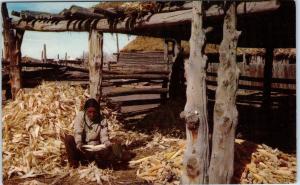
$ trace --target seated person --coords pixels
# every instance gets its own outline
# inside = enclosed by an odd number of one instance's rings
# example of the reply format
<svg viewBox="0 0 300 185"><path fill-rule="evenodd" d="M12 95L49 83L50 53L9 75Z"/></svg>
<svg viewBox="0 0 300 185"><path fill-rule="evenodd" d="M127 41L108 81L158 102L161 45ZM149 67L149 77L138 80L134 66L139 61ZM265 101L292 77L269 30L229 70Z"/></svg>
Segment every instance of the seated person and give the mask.
<svg viewBox="0 0 300 185"><path fill-rule="evenodd" d="M70 135L66 135L64 141L66 149L68 161L71 167L77 168L79 166L79 162L86 164L91 161L95 160L98 166L102 167L116 161L128 161L132 158L132 154L129 152L125 153L122 149L120 144L115 143L111 143L108 136L108 124L106 119L101 116L100 110L100 106L98 102L94 99L88 99L85 103L84 110L79 112L76 117L74 121L74 137ZM90 145L95 145L104 144L105 148L101 150L96 152L92 152L85 150L82 146L87 144Z"/></svg>

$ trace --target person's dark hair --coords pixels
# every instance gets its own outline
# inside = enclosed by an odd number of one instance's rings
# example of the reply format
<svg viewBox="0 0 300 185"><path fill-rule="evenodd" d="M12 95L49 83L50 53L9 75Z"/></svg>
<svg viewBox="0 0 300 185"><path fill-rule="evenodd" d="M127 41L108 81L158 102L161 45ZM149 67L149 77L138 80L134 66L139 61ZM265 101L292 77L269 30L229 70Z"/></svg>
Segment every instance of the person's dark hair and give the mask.
<svg viewBox="0 0 300 185"><path fill-rule="evenodd" d="M84 111L85 111L90 107L94 107L98 113L99 111L100 113L100 106L98 102L93 98L88 99L85 103L84 107Z"/></svg>
<svg viewBox="0 0 300 185"><path fill-rule="evenodd" d="M85 103L84 108L84 120L85 124L89 127L86 122L86 120L85 116L86 112L89 107L93 107L95 108L97 113L98 113L98 115L95 121L95 124L99 124L101 122L102 118L101 114L100 113L100 106L98 102L93 98L88 99Z"/></svg>

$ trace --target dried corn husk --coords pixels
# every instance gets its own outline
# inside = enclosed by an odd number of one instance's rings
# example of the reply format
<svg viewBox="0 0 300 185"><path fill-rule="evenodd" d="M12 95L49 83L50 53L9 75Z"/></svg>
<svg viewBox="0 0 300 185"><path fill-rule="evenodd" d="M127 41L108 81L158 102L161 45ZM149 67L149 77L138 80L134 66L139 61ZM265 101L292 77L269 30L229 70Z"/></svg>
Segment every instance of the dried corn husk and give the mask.
<svg viewBox="0 0 300 185"><path fill-rule="evenodd" d="M108 182L110 185L110 181L116 178L112 176L111 175L112 171L107 169L105 170L98 168L94 161L87 166L89 167L80 166L78 169L71 169L70 172L70 176L79 176L79 179L83 179L86 181L96 182L98 184L103 184L104 181Z"/></svg>
<svg viewBox="0 0 300 185"><path fill-rule="evenodd" d="M273 149L265 145L257 145L241 139L237 139L235 143L236 150L235 151L235 174L233 178L234 183L241 183L245 184L252 183L294 183L296 180L296 160L295 156L283 153L277 149ZM158 133L153 140L147 145L152 147L164 144L163 145L169 148L162 152L158 152L154 155L145 157L141 159L135 160L130 162L131 166L138 166L137 176L147 181L159 184L179 184L179 180L182 166L182 162L184 147L184 140L165 138Z"/></svg>
<svg viewBox="0 0 300 185"><path fill-rule="evenodd" d="M88 151L94 151L92 152L99 151L100 151L106 148L107 147L103 144L99 144L101 145L83 145L83 149L84 148Z"/></svg>
<svg viewBox="0 0 300 185"><path fill-rule="evenodd" d="M29 180L31 181L26 181L20 184L21 185L48 185L45 183L43 183L39 181L35 180Z"/></svg>

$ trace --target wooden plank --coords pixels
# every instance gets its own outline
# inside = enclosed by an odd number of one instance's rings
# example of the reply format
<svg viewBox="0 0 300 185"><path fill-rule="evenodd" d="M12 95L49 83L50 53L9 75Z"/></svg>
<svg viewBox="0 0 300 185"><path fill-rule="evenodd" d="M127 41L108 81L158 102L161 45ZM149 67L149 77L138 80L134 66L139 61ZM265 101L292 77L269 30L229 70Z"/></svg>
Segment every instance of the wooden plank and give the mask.
<svg viewBox="0 0 300 185"><path fill-rule="evenodd" d="M130 70L112 70L114 71L103 70L103 73L106 74L124 75L137 74L167 74L165 75L169 74L169 71L161 70L146 70L140 69L142 70L136 69L132 69Z"/></svg>
<svg viewBox="0 0 300 185"><path fill-rule="evenodd" d="M129 80L113 81L103 81L102 86L103 87L119 86L131 84L136 83L146 82L149 84L147 85L156 84L161 84L162 82L161 80L157 80L145 79L141 79L137 80Z"/></svg>
<svg viewBox="0 0 300 185"><path fill-rule="evenodd" d="M88 73L89 71L89 70L82 67L67 66L59 64L47 63L21 63L21 66L24 67L40 67L57 68L66 68L66 70L74 71L78 71Z"/></svg>
<svg viewBox="0 0 300 185"><path fill-rule="evenodd" d="M122 106L126 106L141 105L153 104L157 104L161 103L161 99L136 99L134 100L115 101L112 101L112 103L117 103L121 105Z"/></svg>
<svg viewBox="0 0 300 185"><path fill-rule="evenodd" d="M138 111L126 112L122 113L122 116L125 117L131 117L143 114L146 114L154 111L158 109L156 108L148 108L150 109L136 110Z"/></svg>
<svg viewBox="0 0 300 185"><path fill-rule="evenodd" d="M168 92L168 89L166 88L139 88L135 89L123 89L111 92L108 92L104 95L107 96L111 97L116 96L123 96L137 94L159 94Z"/></svg>
<svg viewBox="0 0 300 185"><path fill-rule="evenodd" d="M151 80L158 79L156 80L168 79L168 75L160 74L136 74L122 75L106 74L103 77L103 79L132 79L153 79Z"/></svg>

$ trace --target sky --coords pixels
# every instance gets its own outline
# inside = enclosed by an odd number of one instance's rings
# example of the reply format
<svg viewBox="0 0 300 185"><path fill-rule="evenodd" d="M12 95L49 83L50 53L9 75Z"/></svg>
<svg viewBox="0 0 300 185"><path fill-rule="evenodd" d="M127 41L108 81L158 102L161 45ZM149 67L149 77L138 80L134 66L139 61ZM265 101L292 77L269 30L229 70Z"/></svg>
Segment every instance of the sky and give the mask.
<svg viewBox="0 0 300 185"><path fill-rule="evenodd" d="M41 52L43 49L43 45L46 44L46 48L47 58L57 58L58 54L62 58L67 54L69 58L81 57L84 51L88 53L88 32L46 32L26 31L24 35L21 50L23 56L28 56L39 59L41 58ZM52 13L57 13L61 12L64 8L68 8L74 5L85 7L91 7L99 2L8 2L7 7L10 15L12 10L19 11L23 10L40 11ZM109 33L104 33L104 43L103 48L104 52L111 54L117 51L116 40L116 35ZM136 37L122 34L119 34L119 44L120 50L125 45Z"/></svg>

